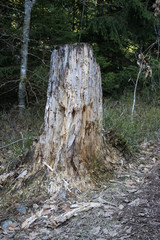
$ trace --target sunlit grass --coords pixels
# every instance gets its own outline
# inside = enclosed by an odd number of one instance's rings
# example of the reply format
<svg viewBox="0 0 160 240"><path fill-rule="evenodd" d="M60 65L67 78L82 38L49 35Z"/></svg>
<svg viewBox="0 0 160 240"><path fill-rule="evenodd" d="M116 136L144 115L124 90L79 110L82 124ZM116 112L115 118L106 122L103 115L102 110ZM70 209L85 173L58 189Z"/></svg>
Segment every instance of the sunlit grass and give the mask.
<svg viewBox="0 0 160 240"><path fill-rule="evenodd" d="M127 97L121 97L119 101L115 101L110 99L104 99L104 128L108 130L113 129L119 137L125 140L127 146L133 151L139 150L140 143L144 141L155 140L157 139L157 132L160 126L160 106L156 106L151 103L149 104L144 101L144 99L138 98L136 104L133 121L131 121L131 116L132 100L133 102L132 96Z"/></svg>

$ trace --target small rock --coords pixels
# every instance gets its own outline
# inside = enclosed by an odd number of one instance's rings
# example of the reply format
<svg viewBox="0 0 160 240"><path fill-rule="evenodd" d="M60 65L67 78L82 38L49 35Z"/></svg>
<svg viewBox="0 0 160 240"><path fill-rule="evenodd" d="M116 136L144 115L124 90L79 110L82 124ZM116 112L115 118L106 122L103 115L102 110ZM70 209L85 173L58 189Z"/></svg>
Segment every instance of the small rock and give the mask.
<svg viewBox="0 0 160 240"><path fill-rule="evenodd" d="M11 239L13 239L16 233L14 232L16 231L12 232L12 234L10 234L8 238Z"/></svg>
<svg viewBox="0 0 160 240"><path fill-rule="evenodd" d="M17 211L22 214L26 214L26 210L25 206L21 205L20 204L17 208Z"/></svg>
<svg viewBox="0 0 160 240"><path fill-rule="evenodd" d="M114 225L114 227L116 230L122 228L122 225L120 224L116 224L118 225Z"/></svg>
<svg viewBox="0 0 160 240"><path fill-rule="evenodd" d="M104 213L103 216L107 217L111 217L114 213L113 211L108 211Z"/></svg>
<svg viewBox="0 0 160 240"><path fill-rule="evenodd" d="M127 234L131 234L132 228L133 227L131 227L127 229L126 232Z"/></svg>
<svg viewBox="0 0 160 240"><path fill-rule="evenodd" d="M103 233L107 235L108 233L109 235L109 232L107 228L104 228L103 231Z"/></svg>
<svg viewBox="0 0 160 240"><path fill-rule="evenodd" d="M131 235L127 236L129 235L125 236L127 235L120 237L119 240L123 240L127 239L128 240L130 236Z"/></svg>
<svg viewBox="0 0 160 240"><path fill-rule="evenodd" d="M119 208L121 211L124 207L124 205L120 204L119 207Z"/></svg>
<svg viewBox="0 0 160 240"><path fill-rule="evenodd" d="M64 189L61 189L58 194L58 196L57 196L59 200L66 201L67 201L66 192Z"/></svg>
<svg viewBox="0 0 160 240"><path fill-rule="evenodd" d="M59 228L57 228L54 230L55 234L60 234L64 231L63 230L60 226Z"/></svg>
<svg viewBox="0 0 160 240"><path fill-rule="evenodd" d="M138 169L143 170L145 168L144 164L140 164L138 168Z"/></svg>
<svg viewBox="0 0 160 240"><path fill-rule="evenodd" d="M146 161L145 157L140 157L139 160L142 161Z"/></svg>
<svg viewBox="0 0 160 240"><path fill-rule="evenodd" d="M1 226L4 231L8 231L8 227L9 228L11 224L12 224L14 223L10 220L7 220L3 222Z"/></svg>
<svg viewBox="0 0 160 240"><path fill-rule="evenodd" d="M97 235L100 231L100 226L99 226L95 228L93 228L90 232L90 234Z"/></svg>
<svg viewBox="0 0 160 240"><path fill-rule="evenodd" d="M139 206L140 202L140 198L138 198L134 200L127 205L131 206Z"/></svg>
<svg viewBox="0 0 160 240"><path fill-rule="evenodd" d="M17 177L18 179L22 178L23 179L27 174L28 172L29 171L25 170Z"/></svg>
<svg viewBox="0 0 160 240"><path fill-rule="evenodd" d="M48 240L49 238L49 236L45 236L41 239L44 240Z"/></svg>
<svg viewBox="0 0 160 240"><path fill-rule="evenodd" d="M138 216L142 216L141 217L145 216L145 213L139 213Z"/></svg>
<svg viewBox="0 0 160 240"><path fill-rule="evenodd" d="M137 192L137 189L133 188L134 189L130 189L126 190L130 193L134 193Z"/></svg>
<svg viewBox="0 0 160 240"><path fill-rule="evenodd" d="M109 231L109 235L112 237L113 237L117 236L118 232L115 230L111 231Z"/></svg>
<svg viewBox="0 0 160 240"><path fill-rule="evenodd" d="M82 235L82 233L77 233L76 235L77 237L81 237Z"/></svg>
<svg viewBox="0 0 160 240"><path fill-rule="evenodd" d="M96 240L107 240L104 238L96 238Z"/></svg>
<svg viewBox="0 0 160 240"><path fill-rule="evenodd" d="M36 204L33 204L33 208L36 210L40 207Z"/></svg>

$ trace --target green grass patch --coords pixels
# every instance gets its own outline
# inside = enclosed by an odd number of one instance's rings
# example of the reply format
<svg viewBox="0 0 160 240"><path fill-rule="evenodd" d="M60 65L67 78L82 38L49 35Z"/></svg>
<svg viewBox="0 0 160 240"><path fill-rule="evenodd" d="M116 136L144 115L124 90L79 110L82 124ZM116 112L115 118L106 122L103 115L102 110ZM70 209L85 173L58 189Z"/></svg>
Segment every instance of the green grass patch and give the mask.
<svg viewBox="0 0 160 240"><path fill-rule="evenodd" d="M160 106L152 102L145 102L145 100L138 96L136 100L136 104L135 108L134 117L131 121L131 112L133 100L133 95L129 94L131 95L121 97L118 101L111 99L104 99L104 114L103 119L104 129L108 131L112 129L121 140L125 142L125 144L132 152L136 152L140 147L140 143L145 140L149 141L150 140L157 140L157 132L160 126Z"/></svg>
<svg viewBox="0 0 160 240"><path fill-rule="evenodd" d="M39 131L42 125L43 121L43 115L44 109L43 109L38 106L34 106L34 107L25 110L24 115L23 117L19 117L18 109L12 109L8 112L5 113L0 116L0 128L1 142L0 151L1 155L0 162L1 160L3 166L5 165L7 170L13 164L11 163L16 163L16 160L20 158L25 153L29 150L32 145L34 140L38 139L39 135L40 135Z"/></svg>

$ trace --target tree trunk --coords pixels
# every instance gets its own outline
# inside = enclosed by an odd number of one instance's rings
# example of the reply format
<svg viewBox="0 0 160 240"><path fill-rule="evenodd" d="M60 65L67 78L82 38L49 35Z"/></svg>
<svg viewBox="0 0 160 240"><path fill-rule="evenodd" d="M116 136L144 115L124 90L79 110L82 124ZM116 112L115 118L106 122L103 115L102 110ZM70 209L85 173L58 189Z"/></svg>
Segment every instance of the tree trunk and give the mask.
<svg viewBox="0 0 160 240"><path fill-rule="evenodd" d="M93 56L93 52L90 46L86 44L82 44L78 45L66 45L54 50L51 57L51 65L49 83L47 95L47 101L45 111L45 124L44 129L39 141L36 146L35 155L36 162L35 165L35 170L45 165L54 176L54 180L61 179L65 179L74 185L79 181L84 185L91 180L91 175L94 173L98 175L98 171L101 169L103 173L107 169L111 169L111 164L117 160L112 152L111 154L109 147L105 143L102 134L102 98L101 77L100 68Z"/></svg>
<svg viewBox="0 0 160 240"><path fill-rule="evenodd" d="M19 111L21 115L23 111L24 108L25 110L26 102L25 104L26 96L26 87L27 69L28 49L29 36L30 26L31 12L33 5L35 2L35 0L25 0L25 13L24 18L23 35L23 40L21 54L21 61L20 78L19 88L18 97L18 101Z"/></svg>

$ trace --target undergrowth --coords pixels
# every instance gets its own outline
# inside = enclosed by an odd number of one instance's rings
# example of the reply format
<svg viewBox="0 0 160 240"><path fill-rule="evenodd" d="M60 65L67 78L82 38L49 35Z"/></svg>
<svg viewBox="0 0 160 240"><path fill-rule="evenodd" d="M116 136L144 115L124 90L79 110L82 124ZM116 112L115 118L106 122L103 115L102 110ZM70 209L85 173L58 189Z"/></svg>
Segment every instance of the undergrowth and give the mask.
<svg viewBox="0 0 160 240"><path fill-rule="evenodd" d="M111 98L109 99L104 99L104 111L103 120L104 128L106 132L114 132L115 134L117 143L121 149L121 150L128 151L135 153L140 149L140 143L144 141L155 140L160 137L157 132L160 132L160 106L157 101L151 101L149 102L145 99L139 96L137 96L133 122L131 119L131 113L133 98L133 94L129 94L121 97L118 101ZM43 123L44 107L35 106L25 111L24 117L20 119L18 115L18 110L12 109L8 112L3 112L0 117L0 174L5 170L2 166L9 167L11 163L24 154L31 146L34 140L38 138L40 134L39 131Z"/></svg>
<svg viewBox="0 0 160 240"><path fill-rule="evenodd" d="M13 162L14 162L26 152L27 152L32 145L33 141L37 139L39 136L39 131L43 122L44 108L40 108L39 106L35 106L33 107L25 110L24 115L24 116L20 118L19 116L18 109L12 109L8 112L3 112L0 117L0 137L1 135L0 142L0 173L4 171L5 170L4 168L3 170L4 164L6 169L8 169L12 163Z"/></svg>
<svg viewBox="0 0 160 240"><path fill-rule="evenodd" d="M157 140L160 136L158 136L158 132L160 128L160 106L154 101L150 101L150 103L143 98L139 96L137 96L135 109L134 116L133 120L131 120L131 112L133 100L133 96L131 94L126 96L121 97L118 101L111 99L104 99L104 114L103 118L104 128L107 132L114 131L116 136L124 142L125 142L126 147L130 149L134 154L138 151L140 147L140 143L144 141Z"/></svg>

